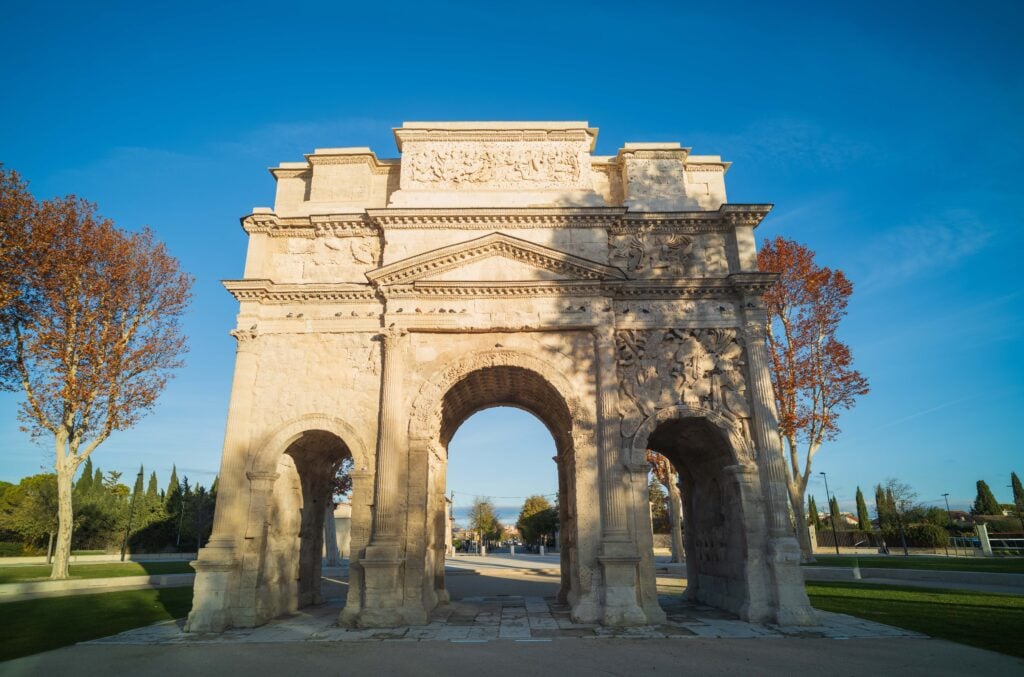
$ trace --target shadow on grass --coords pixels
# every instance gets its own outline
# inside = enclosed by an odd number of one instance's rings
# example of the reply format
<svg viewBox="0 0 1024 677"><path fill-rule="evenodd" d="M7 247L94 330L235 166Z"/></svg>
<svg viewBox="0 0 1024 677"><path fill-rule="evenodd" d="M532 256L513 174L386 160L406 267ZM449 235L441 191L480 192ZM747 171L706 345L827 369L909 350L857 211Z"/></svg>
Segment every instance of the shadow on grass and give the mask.
<svg viewBox="0 0 1024 677"><path fill-rule="evenodd" d="M70 579L94 578L110 578L128 576L179 574L181 573L195 573L187 561L157 561L153 562L118 562L87 564L72 564L69 568ZM25 565L17 566L0 567L0 584L18 582L32 582L48 580L51 569L50 565Z"/></svg>
<svg viewBox="0 0 1024 677"><path fill-rule="evenodd" d="M814 607L828 611L842 613L923 633L930 636L1024 658L1024 644L1020 640L1024 627L1024 596L1006 595L978 592L876 585L832 583L808 583L807 592Z"/></svg>
<svg viewBox="0 0 1024 677"><path fill-rule="evenodd" d="M185 617L192 607L192 587L124 591L100 594L38 599L0 604L0 637L5 638L0 645L0 660L8 660L114 634L161 621Z"/></svg>

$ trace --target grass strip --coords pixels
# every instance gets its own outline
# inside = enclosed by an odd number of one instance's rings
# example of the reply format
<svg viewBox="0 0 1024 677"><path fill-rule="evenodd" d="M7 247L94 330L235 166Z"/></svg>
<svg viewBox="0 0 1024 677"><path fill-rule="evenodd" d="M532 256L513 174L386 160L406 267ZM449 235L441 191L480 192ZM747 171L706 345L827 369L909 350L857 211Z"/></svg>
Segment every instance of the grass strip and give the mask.
<svg viewBox="0 0 1024 677"><path fill-rule="evenodd" d="M1024 658L1024 643L1020 640L1024 631L1024 596L991 593L856 583L830 583L808 582L806 588L813 606L820 609L846 614L923 633L930 636Z"/></svg>
<svg viewBox="0 0 1024 677"><path fill-rule="evenodd" d="M155 562L126 562L87 564L72 564L69 568L70 577L74 579L99 578L108 578L129 576L175 574L182 573L195 573L186 561L157 561ZM25 582L47 580L52 567L45 565L32 565L0 567L0 583Z"/></svg>
<svg viewBox="0 0 1024 677"><path fill-rule="evenodd" d="M808 564L808 566L852 567L857 564L862 568L875 568L960 571L994 573L1017 573L1024 574L1024 558L979 558L915 556L906 557L897 555L883 556L872 555L861 557L849 556L817 555L815 563Z"/></svg>
<svg viewBox="0 0 1024 677"><path fill-rule="evenodd" d="M0 660L8 660L110 635L165 620L184 617L191 610L193 587L181 587L115 592L99 594L37 599L0 604Z"/></svg>

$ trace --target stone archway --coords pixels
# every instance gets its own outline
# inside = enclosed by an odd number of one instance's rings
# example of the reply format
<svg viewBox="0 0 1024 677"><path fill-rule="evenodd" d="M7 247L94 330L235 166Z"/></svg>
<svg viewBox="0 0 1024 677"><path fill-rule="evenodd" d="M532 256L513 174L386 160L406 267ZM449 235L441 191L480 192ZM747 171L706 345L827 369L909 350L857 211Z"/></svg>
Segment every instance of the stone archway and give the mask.
<svg viewBox="0 0 1024 677"><path fill-rule="evenodd" d="M668 458L679 476L684 506L684 544L688 587L685 594L688 599L731 611L747 620L765 622L774 620L768 580L762 563L767 531L757 470L749 446L728 419L705 408L680 405L660 411L641 426L634 437L633 454L650 448Z"/></svg>
<svg viewBox="0 0 1024 677"><path fill-rule="evenodd" d="M495 406L508 406L522 409L537 417L549 431L555 443L559 490L560 548L560 579L559 600L570 605L575 616L592 620L597 608L597 592L589 584L592 573L581 565L579 550L581 539L585 548L595 548L599 533L592 503L580 506L577 492L578 454L587 455L593 448L594 422L592 413L581 406L578 395L565 370L571 367L571 361L561 354L545 355L546 360L520 351L493 350L458 360L441 368L421 387L413 403L409 429L411 453L429 454L428 472L424 478L427 484L427 541L425 551L428 575L424 583L424 604L429 607L449 598L445 589L442 524L448 444L461 424L478 411ZM584 526L581 534L580 510Z"/></svg>
<svg viewBox="0 0 1024 677"><path fill-rule="evenodd" d="M322 602L320 589L325 505L329 498L331 480L344 459L352 458L356 470L353 474L353 503L358 506L369 501L366 465L366 449L357 432L345 422L335 417L315 414L300 417L281 426L261 443L252 457L246 475L250 488L247 514L244 524L244 549L230 568L216 562L207 568L202 560L192 564L198 571L213 574L199 577L199 591L186 625L191 630L220 624L244 627L262 624L274 617ZM369 509L354 509L353 521L362 522L362 531L369 531ZM225 609L224 599L236 599L235 609ZM224 536L214 531L211 543ZM350 573L350 578L359 578L359 572Z"/></svg>
<svg viewBox="0 0 1024 677"><path fill-rule="evenodd" d="M663 618L650 559L650 528L643 449L650 443L664 448L710 502L726 507L731 541L720 549L730 562L702 567L694 594L747 616L801 625L813 621L799 571L799 554L788 517L784 465L764 343L766 314L761 298L776 276L758 271L754 230L772 206L726 202L724 175L730 163L672 144L626 144L613 156L592 155L597 130L581 122L523 123L409 123L394 131L402 157L386 161L365 148L325 148L271 170L278 184L275 208L260 208L241 220L249 240L244 279L224 283L238 301L237 348L213 536L198 557L191 631L259 624L271 614L316 597L311 587L280 590L281 578L267 578L269 553L281 553L281 571L294 565L297 581L314 577L314 564L303 565L293 540L310 527L293 517L330 460L346 447L356 464L350 589L341 622L380 627L423 623L445 593L438 521L447 442L454 428L477 408L503 403L530 409L548 424L560 451L562 490L576 497L564 519L574 524L563 563L563 591L577 619L614 625L653 623ZM286 539L275 527L283 510L292 520ZM690 545L695 558L720 546Z"/></svg>

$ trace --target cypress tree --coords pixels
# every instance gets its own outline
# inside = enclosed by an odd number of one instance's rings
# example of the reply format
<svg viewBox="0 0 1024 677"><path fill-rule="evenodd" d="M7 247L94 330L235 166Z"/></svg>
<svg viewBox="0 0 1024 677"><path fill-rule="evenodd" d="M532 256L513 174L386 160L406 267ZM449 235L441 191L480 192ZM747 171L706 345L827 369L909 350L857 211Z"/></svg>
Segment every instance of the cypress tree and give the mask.
<svg viewBox="0 0 1024 677"><path fill-rule="evenodd" d="M93 479L93 466L91 457L88 457L85 462L79 479L74 487L75 492L81 495L87 494L91 491Z"/></svg>
<svg viewBox="0 0 1024 677"><path fill-rule="evenodd" d="M146 495L147 499L156 499L158 496L157 477L155 471L153 471L150 476L147 488Z"/></svg>
<svg viewBox="0 0 1024 677"><path fill-rule="evenodd" d="M140 471L136 478L136 480L133 491L133 495L138 496L142 494L143 488L143 479L144 469L142 465L140 465Z"/></svg>
<svg viewBox="0 0 1024 677"><path fill-rule="evenodd" d="M830 501L830 511L832 523L838 530L842 525L840 518L840 511L837 498L833 495Z"/></svg>
<svg viewBox="0 0 1024 677"><path fill-rule="evenodd" d="M860 530L867 531L871 530L871 523L868 511L863 494L859 486L858 485L856 493L856 499L858 523L858 527Z"/></svg>
<svg viewBox="0 0 1024 677"><path fill-rule="evenodd" d="M169 481L168 487L166 491L167 495L169 495L175 491L180 491L180 485L178 477L176 471L176 465L172 465L172 472Z"/></svg>
<svg viewBox="0 0 1024 677"><path fill-rule="evenodd" d="M813 524L816 530L820 530L822 527L821 521L815 499L812 494L809 498L808 509L810 523Z"/></svg>
<svg viewBox="0 0 1024 677"><path fill-rule="evenodd" d="M976 484L977 492L976 500L972 509L972 513L979 515L1001 515L1002 513L998 503L987 484L984 480L978 480Z"/></svg>
<svg viewBox="0 0 1024 677"><path fill-rule="evenodd" d="M102 493L104 486L104 481L103 474L100 468L96 467L90 489L90 492L94 494L98 494Z"/></svg>
<svg viewBox="0 0 1024 677"><path fill-rule="evenodd" d="M1011 484L1013 495L1013 501L1018 514L1024 513L1024 486L1022 486L1021 480L1015 472L1011 472Z"/></svg>
<svg viewBox="0 0 1024 677"><path fill-rule="evenodd" d="M177 513L177 502L180 498L181 488L176 471L176 465L172 465L172 471L165 495L165 500L168 513Z"/></svg>
<svg viewBox="0 0 1024 677"><path fill-rule="evenodd" d="M875 492L876 515L879 522L879 526L880 530L885 530L890 526L888 516L886 510L885 495L881 485L876 485Z"/></svg>

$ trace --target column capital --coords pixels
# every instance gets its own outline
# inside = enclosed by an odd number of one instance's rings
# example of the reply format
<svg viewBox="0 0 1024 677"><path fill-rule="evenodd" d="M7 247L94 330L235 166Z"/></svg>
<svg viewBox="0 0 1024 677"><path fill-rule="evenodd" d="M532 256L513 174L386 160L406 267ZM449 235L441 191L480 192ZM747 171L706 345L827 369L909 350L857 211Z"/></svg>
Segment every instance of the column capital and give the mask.
<svg viewBox="0 0 1024 677"><path fill-rule="evenodd" d="M397 347L398 342L410 332L404 328L398 327L393 324L384 328L378 336L379 340L382 342L386 349L391 349Z"/></svg>
<svg viewBox="0 0 1024 677"><path fill-rule="evenodd" d="M256 324L247 329L236 328L228 333L236 339L236 350L240 352L253 350L256 346L256 342L261 335L256 329Z"/></svg>

